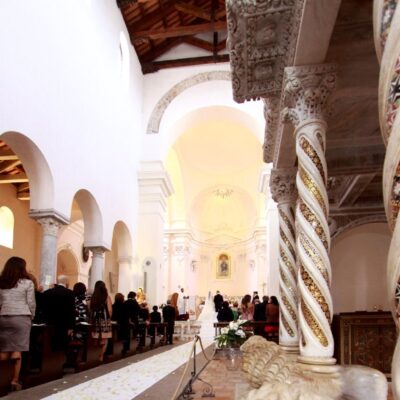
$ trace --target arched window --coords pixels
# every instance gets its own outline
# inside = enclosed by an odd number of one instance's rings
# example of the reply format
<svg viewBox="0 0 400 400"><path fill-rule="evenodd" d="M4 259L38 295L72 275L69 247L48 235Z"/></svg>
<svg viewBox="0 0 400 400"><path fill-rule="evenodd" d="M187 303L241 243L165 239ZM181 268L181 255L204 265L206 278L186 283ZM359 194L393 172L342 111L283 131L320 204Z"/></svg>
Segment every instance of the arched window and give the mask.
<svg viewBox="0 0 400 400"><path fill-rule="evenodd" d="M8 207L2 206L0 209L0 246L4 246L9 248L13 248L14 221L14 216L12 211Z"/></svg>

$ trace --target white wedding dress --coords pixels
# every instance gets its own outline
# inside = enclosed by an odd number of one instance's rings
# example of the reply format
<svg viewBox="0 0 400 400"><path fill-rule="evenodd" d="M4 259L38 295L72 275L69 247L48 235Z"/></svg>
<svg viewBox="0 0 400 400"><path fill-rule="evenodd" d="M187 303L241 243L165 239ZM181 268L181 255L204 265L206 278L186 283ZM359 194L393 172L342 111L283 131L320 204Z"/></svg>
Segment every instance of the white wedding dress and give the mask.
<svg viewBox="0 0 400 400"><path fill-rule="evenodd" d="M213 341L215 336L214 322L217 322L217 312L215 312L215 307L213 299L213 296L211 292L209 292L207 297L202 311L197 320L197 321L201 323L200 336L203 340L209 341Z"/></svg>

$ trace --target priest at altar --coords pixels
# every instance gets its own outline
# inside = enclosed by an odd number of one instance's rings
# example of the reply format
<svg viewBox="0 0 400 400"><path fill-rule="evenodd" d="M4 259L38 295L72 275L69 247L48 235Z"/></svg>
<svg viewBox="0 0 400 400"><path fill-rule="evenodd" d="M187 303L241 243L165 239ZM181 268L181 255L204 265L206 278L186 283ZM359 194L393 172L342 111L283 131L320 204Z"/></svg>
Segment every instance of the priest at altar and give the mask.
<svg viewBox="0 0 400 400"><path fill-rule="evenodd" d="M185 320L185 321L189 319L189 296L185 294L184 289L183 287L182 287L179 294L177 304L178 311L179 317L178 315L178 320Z"/></svg>

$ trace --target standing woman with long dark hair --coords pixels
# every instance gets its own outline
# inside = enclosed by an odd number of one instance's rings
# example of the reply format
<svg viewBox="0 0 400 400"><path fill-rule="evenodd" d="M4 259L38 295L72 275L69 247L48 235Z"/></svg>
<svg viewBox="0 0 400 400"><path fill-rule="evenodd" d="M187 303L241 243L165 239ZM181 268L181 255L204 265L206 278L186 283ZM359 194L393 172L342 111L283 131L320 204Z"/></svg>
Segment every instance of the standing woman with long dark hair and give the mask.
<svg viewBox="0 0 400 400"><path fill-rule="evenodd" d="M29 342L32 320L35 314L35 310L36 306L34 285L26 268L26 261L18 257L11 257L6 263L0 277L0 360L10 359L15 360L13 377L11 383L11 391L20 390L19 375L21 367L21 352L29 351Z"/></svg>
<svg viewBox="0 0 400 400"><path fill-rule="evenodd" d="M99 342L102 346L101 352L98 359L102 362L107 345L108 339L112 337L112 327L111 323L112 307L112 303L105 284L103 281L97 281L90 301L89 306L91 321L94 327L92 334L93 337L99 339Z"/></svg>

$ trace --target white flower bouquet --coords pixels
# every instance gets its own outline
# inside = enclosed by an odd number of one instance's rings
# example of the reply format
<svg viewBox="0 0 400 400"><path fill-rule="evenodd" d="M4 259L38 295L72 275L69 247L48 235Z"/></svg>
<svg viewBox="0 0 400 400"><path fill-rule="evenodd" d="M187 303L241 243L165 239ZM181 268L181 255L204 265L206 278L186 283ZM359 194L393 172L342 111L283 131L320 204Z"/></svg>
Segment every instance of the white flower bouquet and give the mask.
<svg viewBox="0 0 400 400"><path fill-rule="evenodd" d="M221 334L215 337L217 344L219 348L228 347L238 347L246 341L247 337L246 333L243 329L243 326L249 322L246 320L239 320L235 322L233 321L228 324L230 325L221 329Z"/></svg>

